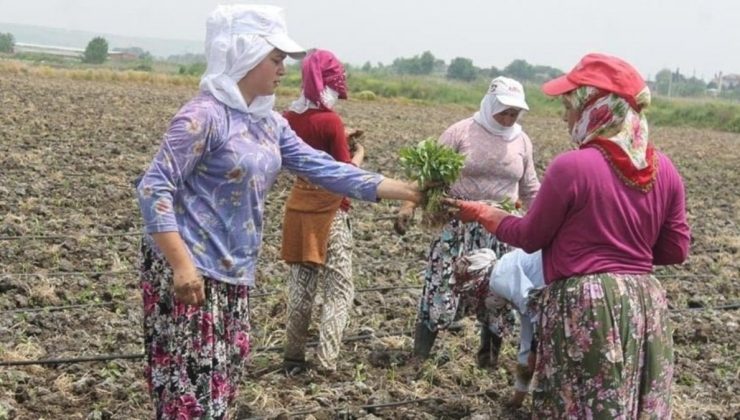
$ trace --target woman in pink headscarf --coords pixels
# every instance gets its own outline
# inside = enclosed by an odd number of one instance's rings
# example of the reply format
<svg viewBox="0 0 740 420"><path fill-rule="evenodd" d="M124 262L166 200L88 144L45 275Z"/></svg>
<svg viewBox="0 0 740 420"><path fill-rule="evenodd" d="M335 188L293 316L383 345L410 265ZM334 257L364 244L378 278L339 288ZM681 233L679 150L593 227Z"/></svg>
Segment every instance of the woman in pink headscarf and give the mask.
<svg viewBox="0 0 740 420"><path fill-rule="evenodd" d="M335 370L343 332L348 320L354 293L354 285L351 278L352 268L352 234L349 215L350 204L347 198L332 193L298 177L287 201L283 225L282 258L290 265L288 307L287 335L284 356L286 372L297 373L305 368L305 347L314 299L318 290L322 301L320 320L320 343L316 353L322 369ZM338 99L347 99L345 69L335 55L326 50L314 50L302 62L302 92L300 97L292 103L284 115L293 130L307 143L314 148L330 154L335 160L359 166L364 159L364 149L359 143L351 156L343 121L333 109Z"/></svg>

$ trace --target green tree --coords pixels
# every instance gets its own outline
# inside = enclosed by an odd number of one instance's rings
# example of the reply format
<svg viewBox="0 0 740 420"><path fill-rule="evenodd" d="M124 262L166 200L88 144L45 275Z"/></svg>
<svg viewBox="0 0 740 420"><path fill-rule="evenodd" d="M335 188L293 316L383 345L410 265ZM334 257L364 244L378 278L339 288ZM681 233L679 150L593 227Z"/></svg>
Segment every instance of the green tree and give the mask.
<svg viewBox="0 0 740 420"><path fill-rule="evenodd" d="M15 43L14 36L10 33L0 33L0 52L7 53L14 53L14 48Z"/></svg>
<svg viewBox="0 0 740 420"><path fill-rule="evenodd" d="M543 82L560 76L564 73L559 69L544 65L535 65L533 68L535 79L539 82Z"/></svg>
<svg viewBox="0 0 740 420"><path fill-rule="evenodd" d="M108 54L108 42L104 38L100 37L94 37L88 44L84 53L83 61L87 63L100 64L106 61Z"/></svg>
<svg viewBox="0 0 740 420"><path fill-rule="evenodd" d="M457 57L452 60L447 70L447 78L467 81L471 81L475 79L478 72L478 70L473 64L471 59L461 57Z"/></svg>
<svg viewBox="0 0 740 420"><path fill-rule="evenodd" d="M436 60L432 53L426 50L421 56L417 55L411 58L396 58L392 64L393 70L400 74L426 75L431 74L434 69Z"/></svg>
<svg viewBox="0 0 740 420"><path fill-rule="evenodd" d="M205 71L208 65L204 62L197 62L188 66L182 65L179 66L178 74L182 74L196 76L201 76Z"/></svg>
<svg viewBox="0 0 740 420"><path fill-rule="evenodd" d="M514 59L508 66L504 68L503 73L507 76L515 79L519 81L524 81L533 80L535 76L535 68L525 60L519 59Z"/></svg>
<svg viewBox="0 0 740 420"><path fill-rule="evenodd" d="M447 66L444 60L440 59L436 59L434 62L434 67L433 65L432 73L443 75L446 74L447 68Z"/></svg>
<svg viewBox="0 0 740 420"><path fill-rule="evenodd" d="M431 74L434 68L435 62L435 58L433 54L429 51L424 51L419 59L419 63L418 65L420 74Z"/></svg>
<svg viewBox="0 0 740 420"><path fill-rule="evenodd" d="M502 75L502 71L495 66L493 66L489 69L482 69L481 74L488 78L492 79L498 77Z"/></svg>
<svg viewBox="0 0 740 420"><path fill-rule="evenodd" d="M137 56L141 60L151 63L154 61L154 57L152 55L149 51L145 51Z"/></svg>
<svg viewBox="0 0 740 420"><path fill-rule="evenodd" d="M667 95L669 94L669 87L672 88L672 84L673 74L671 70L667 69L661 69L655 76L655 86L656 94Z"/></svg>

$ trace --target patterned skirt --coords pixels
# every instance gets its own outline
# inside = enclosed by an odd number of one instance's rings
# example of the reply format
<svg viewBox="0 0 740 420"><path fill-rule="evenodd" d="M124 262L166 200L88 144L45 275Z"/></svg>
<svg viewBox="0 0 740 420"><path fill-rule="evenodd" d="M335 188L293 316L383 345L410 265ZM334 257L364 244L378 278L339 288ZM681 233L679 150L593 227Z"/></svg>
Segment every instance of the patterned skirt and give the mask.
<svg viewBox="0 0 740 420"><path fill-rule="evenodd" d="M144 243L142 249L140 281L144 305L144 340L147 365L144 372L155 407L157 419L184 419L199 418L218 419L227 418L229 406L236 394L237 388L245 368L244 364L250 351L248 286L236 286L205 278L205 303L200 307L185 305L176 300L173 293L173 273L168 263Z"/></svg>
<svg viewBox="0 0 740 420"><path fill-rule="evenodd" d="M673 373L673 347L665 293L657 279L651 275L630 275L596 274L562 280L546 287L536 299L540 317L535 375L536 383L533 398L533 418L572 419L630 419L634 418L667 419L671 414L671 384Z"/></svg>
<svg viewBox="0 0 740 420"><path fill-rule="evenodd" d="M290 264L290 272L288 280L288 303L287 307L288 321L286 325L286 339L284 358L289 361L298 362L305 362L305 346L315 300L321 300L321 309L319 327L319 345L316 352L317 357L322 367L328 370L335 370L345 328L349 320L355 290L352 278L352 256L353 240L349 214L339 209L333 219L330 231L325 264L320 266L309 264Z"/></svg>
<svg viewBox="0 0 740 420"><path fill-rule="evenodd" d="M443 227L438 237L432 242L428 255L427 265L424 276L424 285L420 302L418 318L429 330L434 331L445 329L455 320L459 309L475 311L475 304L468 305L454 290L450 282L454 277L454 265L459 258L477 249L488 248L493 250L498 258L509 250L508 245L498 241L494 235L490 233L477 223L463 223L457 220L453 219ZM509 311L507 318L500 327L502 333L510 327L514 320Z"/></svg>

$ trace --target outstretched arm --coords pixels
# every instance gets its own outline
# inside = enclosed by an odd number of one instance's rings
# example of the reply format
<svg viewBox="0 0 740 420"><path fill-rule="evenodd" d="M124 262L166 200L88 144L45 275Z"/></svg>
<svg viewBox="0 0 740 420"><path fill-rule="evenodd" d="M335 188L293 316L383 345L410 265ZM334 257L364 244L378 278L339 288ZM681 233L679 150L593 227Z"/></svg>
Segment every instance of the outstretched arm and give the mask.
<svg viewBox="0 0 740 420"><path fill-rule="evenodd" d="M390 178L384 178L378 186L377 195L380 198L408 201L414 203L420 203L422 199L422 195L416 183L402 181Z"/></svg>

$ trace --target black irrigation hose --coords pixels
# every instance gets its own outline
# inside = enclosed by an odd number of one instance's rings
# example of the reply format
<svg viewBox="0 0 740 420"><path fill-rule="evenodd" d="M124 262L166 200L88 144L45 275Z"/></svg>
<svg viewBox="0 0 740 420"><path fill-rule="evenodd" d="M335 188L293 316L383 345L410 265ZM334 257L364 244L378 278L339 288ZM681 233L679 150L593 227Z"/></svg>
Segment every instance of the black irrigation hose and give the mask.
<svg viewBox="0 0 740 420"><path fill-rule="evenodd" d="M0 236L0 241L27 240L51 240L74 239L95 238L118 237L142 236L142 232L117 232L113 233L89 233L69 234L47 235L40 235Z"/></svg>
<svg viewBox="0 0 740 420"><path fill-rule="evenodd" d="M72 358L46 359L14 361L0 361L0 366L50 365L79 363L116 360L139 359L144 357L144 353L135 353L131 354L116 354L87 356ZM380 338L394 336L410 336L412 331L389 332L391 333L365 334L346 337L341 341L346 343L350 342L361 341L374 338ZM728 310L740 308L740 302L714 307L670 309L669 312L677 312L689 310ZM284 347L279 345L278 346L260 347L254 349L255 352L268 352L281 351ZM318 345L318 341L307 342L306 347L314 347Z"/></svg>
<svg viewBox="0 0 740 420"><path fill-rule="evenodd" d="M54 277L77 276L123 275L127 274L140 273L135 270L120 270L116 271L87 271L65 272L61 271L55 272L18 273L0 272L0 277L31 277L35 276ZM711 279L719 276L712 274L695 274L687 273L679 274L661 272L653 274L657 278L668 278L673 279L686 278Z"/></svg>
<svg viewBox="0 0 740 420"><path fill-rule="evenodd" d="M0 241L15 241L32 240L49 241L71 239L80 240L86 238L98 238L121 237L142 237L144 233L140 232L125 232L103 233L89 233L67 234L45 235L10 235L0 236ZM276 233L268 233L262 235L263 239L279 237L283 235Z"/></svg>
<svg viewBox="0 0 740 420"><path fill-rule="evenodd" d="M82 304L75 304L54 306L28 307L0 311L0 315L23 313L50 312L54 312L78 309L84 309L94 307L116 306L126 301L120 301L116 302L112 301L110 302L101 302ZM279 293L275 291L268 292L250 294L250 298L258 298Z"/></svg>
<svg viewBox="0 0 740 420"><path fill-rule="evenodd" d="M0 311L0 315L20 313L49 312L53 312L78 309L82 309L91 307L110 306L115 306L118 302L103 302L105 303L95 302L97 303L79 304L75 304L55 306L27 307L6 310ZM374 291L394 290L419 289L423 286L386 286L384 287L378 287L358 289L354 292L358 293L362 293ZM280 293L280 291L274 290L269 291L250 293L250 299L259 298Z"/></svg>
<svg viewBox="0 0 740 420"><path fill-rule="evenodd" d="M0 361L0 366L15 366L38 365L72 364L77 363L103 361L117 360L138 359L143 358L144 354L142 353L137 353L133 354L115 354L103 355L85 356L73 358L46 359L32 360L8 361Z"/></svg>
<svg viewBox="0 0 740 420"><path fill-rule="evenodd" d="M19 277L23 278L40 276L38 277L56 277L79 276L93 276L110 275L114 276L132 274L137 274L140 272L136 270L117 270L115 271L80 271L72 272L74 271L66 272L62 271L56 272L47 272L25 273L6 273L0 272L0 277Z"/></svg>
<svg viewBox="0 0 740 420"><path fill-rule="evenodd" d="M380 409L397 407L407 405L416 404L433 401L449 402L452 401L458 402L465 398L471 398L483 396L487 396L491 398L497 398L498 394L493 391L479 391L479 392L460 394L460 398L452 399L448 396L442 397L429 397L406 400L392 401L383 403L364 405L356 407L365 411L370 412ZM269 414L250 417L246 420L259 420L284 416L291 418L298 416L303 416L321 411L328 410L338 414L352 411L354 407L343 407L331 406L329 407L320 407L292 412L277 411Z"/></svg>
<svg viewBox="0 0 740 420"><path fill-rule="evenodd" d="M52 312L63 311L77 309L81 309L95 307L113 306L116 305L116 302L106 302L102 303L74 304L68 305L52 306L32 307L18 308L4 311L0 311L0 315L20 313Z"/></svg>
<svg viewBox="0 0 740 420"><path fill-rule="evenodd" d="M142 352L137 354L116 354L92 356L73 358L51 359L28 360L20 361L0 361L0 366L46 365L65 364L98 361L105 361L127 359L137 359L145 357ZM409 331L401 331L397 332L373 334L364 334L346 337L341 342L349 342L360 341L372 338L379 338L391 336L408 336L412 333ZM734 303L712 307L687 308L671 309L668 312L697 311L720 310L730 310L740 308L740 301ZM273 346L269 347L261 347L255 348L254 352L264 352L279 351L283 349L283 346ZM319 344L316 341L305 344L310 348ZM272 294L271 291L262 295Z"/></svg>
<svg viewBox="0 0 740 420"><path fill-rule="evenodd" d="M115 306L120 303L115 302L106 302L102 303L76 304L69 305L32 307L26 307L0 311L0 315L9 315L21 313L54 312L95 307ZM710 307L699 307L677 308L669 309L670 312L726 310L740 309L740 302ZM399 287L383 287L363 289L356 290L356 293L360 293L372 291L385 290L419 289L422 286L403 286ZM250 294L250 299L259 298L277 294L277 291L271 291L267 292Z"/></svg>
<svg viewBox="0 0 740 420"><path fill-rule="evenodd" d="M69 358L44 359L30 360L17 360L19 361L6 360L0 361L0 367L5 366L49 365L68 364L73 364L87 362L95 362L117 360L131 360L145 358L145 353L129 353L127 354L110 354L86 356ZM343 338L342 342L346 343L366 340L375 338L379 338L395 336L410 336L413 331L398 331L394 332L373 334L373 333L350 336ZM266 346L258 347L253 350L255 353L262 352L276 352L284 350L284 346L280 345L274 346ZM320 344L316 341L306 343L306 347L314 347Z"/></svg>
<svg viewBox="0 0 740 420"><path fill-rule="evenodd" d="M673 312L696 311L722 310L727 310L740 309L740 302L733 303L711 307L699 307L677 308L671 309L668 311Z"/></svg>

